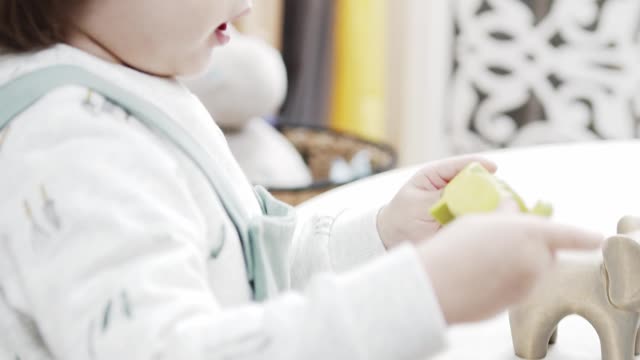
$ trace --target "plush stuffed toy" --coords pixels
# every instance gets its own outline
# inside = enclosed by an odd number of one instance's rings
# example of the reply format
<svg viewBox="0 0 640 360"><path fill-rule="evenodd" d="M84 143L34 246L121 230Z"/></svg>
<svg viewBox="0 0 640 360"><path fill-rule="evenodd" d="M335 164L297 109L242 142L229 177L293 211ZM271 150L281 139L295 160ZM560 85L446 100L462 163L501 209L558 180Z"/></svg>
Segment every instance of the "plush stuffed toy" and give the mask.
<svg viewBox="0 0 640 360"><path fill-rule="evenodd" d="M215 120L225 133L231 150L252 183L268 187L283 188L305 187L312 183L312 178L309 170L299 153L287 139L264 119L277 113L285 98L287 90L287 77L284 63L279 52L261 40L240 34L236 32L232 41L226 46L215 50L211 67L207 72L198 78L184 80L188 87L200 98Z"/></svg>

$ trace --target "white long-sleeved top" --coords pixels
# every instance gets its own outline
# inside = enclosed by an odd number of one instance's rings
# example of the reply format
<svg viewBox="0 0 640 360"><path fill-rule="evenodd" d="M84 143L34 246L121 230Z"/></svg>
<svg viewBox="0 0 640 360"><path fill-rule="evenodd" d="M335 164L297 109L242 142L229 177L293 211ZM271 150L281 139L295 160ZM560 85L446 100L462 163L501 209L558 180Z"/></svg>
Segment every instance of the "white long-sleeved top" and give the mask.
<svg viewBox="0 0 640 360"><path fill-rule="evenodd" d="M0 359L137 359L417 359L431 355L443 347L444 322L437 300L413 247L406 246L386 254L376 230L376 211L346 210L336 215L317 215L306 226L305 237L295 239L290 256L292 288L261 303L252 302L240 240L219 199L195 165L176 148L97 93L78 86L66 86L53 91L14 119L0 134ZM119 65L108 63L68 46L61 45L33 54L0 56L0 85L30 71L57 64L78 65L151 102L168 114L214 155L223 167L221 175L229 178L248 207L257 206L252 189L228 150L224 137L200 102L177 81L150 76Z"/></svg>

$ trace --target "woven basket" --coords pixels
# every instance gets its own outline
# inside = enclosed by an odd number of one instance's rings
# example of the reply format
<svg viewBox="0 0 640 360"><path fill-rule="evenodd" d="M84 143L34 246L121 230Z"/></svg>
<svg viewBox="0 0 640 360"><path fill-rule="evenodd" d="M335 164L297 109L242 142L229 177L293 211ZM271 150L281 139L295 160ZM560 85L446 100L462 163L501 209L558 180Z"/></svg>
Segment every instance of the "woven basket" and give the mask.
<svg viewBox="0 0 640 360"><path fill-rule="evenodd" d="M297 205L313 197L338 186L343 185L358 179L343 183L333 183L328 180L328 175L333 161L337 158L341 157L348 161L357 153L362 150L368 150L371 156L373 175L393 169L396 165L397 161L396 153L389 145L371 142L349 134L322 128L291 126L281 126L280 130L284 135L297 149L310 169L313 177L313 182L309 187L295 188L270 188L269 191L277 198L291 205Z"/></svg>

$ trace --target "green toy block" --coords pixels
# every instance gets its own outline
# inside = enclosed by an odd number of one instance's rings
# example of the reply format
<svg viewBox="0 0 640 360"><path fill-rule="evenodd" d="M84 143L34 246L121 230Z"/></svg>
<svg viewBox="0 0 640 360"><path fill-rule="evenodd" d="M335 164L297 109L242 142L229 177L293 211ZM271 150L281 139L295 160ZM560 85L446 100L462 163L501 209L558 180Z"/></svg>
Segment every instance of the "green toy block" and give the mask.
<svg viewBox="0 0 640 360"><path fill-rule="evenodd" d="M485 169L481 164L475 162L470 164L448 183L443 192L441 199L430 210L431 215L439 222L444 225L462 215L495 211L504 199L511 198L516 202L522 212L548 217L552 215L552 207L549 203L539 202L531 209L527 207L523 200L512 188Z"/></svg>

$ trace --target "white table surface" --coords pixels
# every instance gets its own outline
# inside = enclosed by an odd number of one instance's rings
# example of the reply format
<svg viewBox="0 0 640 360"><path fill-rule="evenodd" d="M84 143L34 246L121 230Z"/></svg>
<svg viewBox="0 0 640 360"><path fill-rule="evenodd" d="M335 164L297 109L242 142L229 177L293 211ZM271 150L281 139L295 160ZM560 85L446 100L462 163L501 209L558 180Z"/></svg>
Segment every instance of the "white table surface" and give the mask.
<svg viewBox="0 0 640 360"><path fill-rule="evenodd" d="M604 142L547 146L490 152L483 155L499 164L498 176L508 182L524 199L529 205L539 199L550 201L554 207L554 220L577 225L613 235L618 218L627 214L640 215L640 141L625 142ZM513 353L507 315L503 314L492 320L477 324L461 326L450 329L448 335L449 348L438 356L437 360L456 360L489 359L512 360L518 359ZM381 205L390 199L404 182L416 171L416 167L396 170L356 182L321 195L299 206L300 217L308 217L316 208L329 209L345 208L345 204ZM547 360L585 360L600 359L600 345L594 329L580 317L569 317L559 325L559 343L551 349Z"/></svg>

